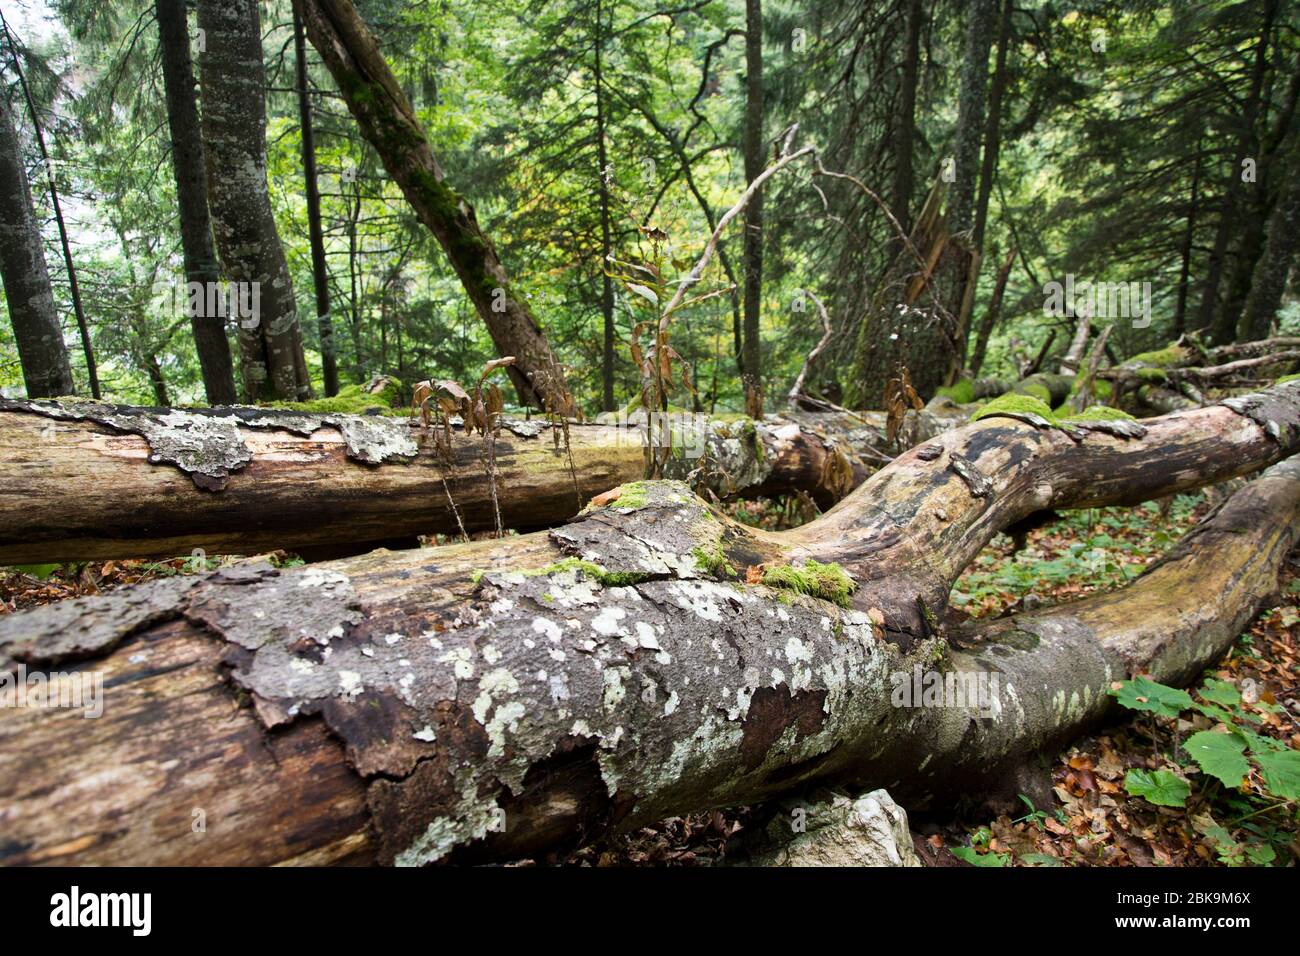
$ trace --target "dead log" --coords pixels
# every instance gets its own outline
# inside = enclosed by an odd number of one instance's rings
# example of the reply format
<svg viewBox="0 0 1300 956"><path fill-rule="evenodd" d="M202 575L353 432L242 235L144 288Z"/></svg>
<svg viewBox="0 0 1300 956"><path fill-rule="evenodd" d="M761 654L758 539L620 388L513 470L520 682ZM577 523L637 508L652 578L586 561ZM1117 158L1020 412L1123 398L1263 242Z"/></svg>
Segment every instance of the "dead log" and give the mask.
<svg viewBox="0 0 1300 956"><path fill-rule="evenodd" d="M940 626L951 582L998 530L1038 509L1131 503L1247 473L1300 451L1300 385L1282 384L1267 392L1148 421L1056 426L1033 416L991 417L942 434L901 456L819 520L784 534L762 533L729 521L677 482L649 482L557 529L525 537L361 557L282 571L252 561L203 576L174 578L0 618L0 675L25 667L103 677L102 718L36 707L0 709L0 861L83 863L420 862L520 858L693 809L765 801L811 783L885 787L913 808L1004 778L1025 754L1076 734L1107 714L1109 682L1141 670L1173 683L1189 678L1224 650L1276 584L1277 569L1300 534L1300 462L1292 460L1244 487L1153 571L1123 591L995 622L949 642ZM915 669L996 674L1004 691L986 716L961 707L902 709L890 700L896 676Z"/></svg>
<svg viewBox="0 0 1300 956"><path fill-rule="evenodd" d="M189 554L196 547L208 553L254 553L281 548L296 550L346 543L354 549L423 534L491 530L496 522L482 441L456 432L450 457L445 460L415 420L398 417L313 414L246 408L172 410L76 403L0 401L0 564ZM673 459L674 476L689 477L699 492L728 498L804 491L825 508L855 487L880 463L872 448L883 441L883 415L792 413L762 422L699 420L675 429L675 440L688 444L688 457ZM641 426L570 424L568 449L545 420L506 421L496 445L497 488L504 527L526 530L552 526L574 515L592 496L644 476ZM936 415L920 423L924 438L946 422Z"/></svg>

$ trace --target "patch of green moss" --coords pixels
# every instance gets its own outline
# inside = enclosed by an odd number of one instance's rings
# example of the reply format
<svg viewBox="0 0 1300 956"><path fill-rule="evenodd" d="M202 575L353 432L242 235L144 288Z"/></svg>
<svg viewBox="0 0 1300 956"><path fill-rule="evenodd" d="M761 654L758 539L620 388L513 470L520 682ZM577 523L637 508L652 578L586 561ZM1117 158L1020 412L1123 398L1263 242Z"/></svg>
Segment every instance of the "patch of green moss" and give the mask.
<svg viewBox="0 0 1300 956"><path fill-rule="evenodd" d="M1053 425L1056 420L1051 408L1040 398L1027 394L1007 393L988 402L973 415L971 420L975 421L1003 414L1038 415Z"/></svg>
<svg viewBox="0 0 1300 956"><path fill-rule="evenodd" d="M716 578L734 578L738 575L736 570L727 559L726 553L718 541L711 550L703 546L698 546L693 549L697 569Z"/></svg>
<svg viewBox="0 0 1300 956"><path fill-rule="evenodd" d="M1095 379L1093 383L1093 395L1100 401L1105 402L1113 396L1113 387L1109 381L1104 379ZM1079 392L1083 386L1086 373L1080 372L1075 378L1066 399L1063 404Z"/></svg>
<svg viewBox="0 0 1300 956"><path fill-rule="evenodd" d="M1300 373L1282 376L1276 380L1275 384L1280 384L1300 380Z"/></svg>
<svg viewBox="0 0 1300 956"><path fill-rule="evenodd" d="M936 396L947 398L959 404L968 404L974 401L974 386L970 379L963 378L951 386L947 386L937 389Z"/></svg>
<svg viewBox="0 0 1300 956"><path fill-rule="evenodd" d="M1155 367L1140 367L1133 370L1135 375L1146 384L1159 384L1164 383L1167 379L1167 374L1163 369Z"/></svg>
<svg viewBox="0 0 1300 956"><path fill-rule="evenodd" d="M379 391L371 393L360 385L353 384L342 387L336 395L302 402L277 402L267 403L268 407L318 414L358 414L377 413L390 415L407 414L401 407L401 383L395 379L387 378Z"/></svg>
<svg viewBox="0 0 1300 956"><path fill-rule="evenodd" d="M810 559L803 566L779 565L765 569L762 580L764 585L831 601L843 607L849 607L849 597L857 585L844 569L837 563L823 563Z"/></svg>
<svg viewBox="0 0 1300 956"><path fill-rule="evenodd" d="M627 586L645 582L654 576L646 572L612 572L594 562L576 558L565 558L543 567L523 572L528 577L546 576L569 571L577 572L596 581L605 586Z"/></svg>
<svg viewBox="0 0 1300 956"><path fill-rule="evenodd" d="M1162 349L1137 354L1131 358L1127 364L1138 364L1146 366L1163 368L1174 367L1184 362L1188 355L1187 349L1177 344L1171 344Z"/></svg>
<svg viewBox="0 0 1300 956"><path fill-rule="evenodd" d="M623 509L638 509L646 506L648 499L648 484L642 480L623 484L619 497L610 503L611 506Z"/></svg>
<svg viewBox="0 0 1300 956"><path fill-rule="evenodd" d="M1026 381L1019 384L1016 388L1014 394L1024 395L1037 399L1047 407L1052 400L1051 390L1041 382Z"/></svg>
<svg viewBox="0 0 1300 956"><path fill-rule="evenodd" d="M1080 412L1070 414L1061 420L1068 421L1096 421L1119 420L1135 420L1133 416L1120 409L1103 405L1092 405Z"/></svg>

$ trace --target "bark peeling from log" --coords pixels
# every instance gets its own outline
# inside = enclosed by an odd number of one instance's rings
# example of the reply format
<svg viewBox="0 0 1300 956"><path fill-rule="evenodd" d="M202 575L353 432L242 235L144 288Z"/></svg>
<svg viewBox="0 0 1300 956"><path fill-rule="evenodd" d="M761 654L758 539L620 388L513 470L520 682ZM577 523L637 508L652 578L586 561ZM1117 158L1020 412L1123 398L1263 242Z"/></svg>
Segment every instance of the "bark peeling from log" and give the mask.
<svg viewBox="0 0 1300 956"><path fill-rule="evenodd" d="M0 399L0 410L33 413L55 419L93 422L123 433L135 434L145 439L150 448L150 463L170 463L189 475L197 487L209 490L222 490L229 475L252 462L252 453L241 436L240 427L279 429L307 437L325 426L339 429L349 457L369 465L414 458L419 452L407 418L334 414L325 415L246 408L205 409L192 411L115 406L92 402L37 402Z"/></svg>

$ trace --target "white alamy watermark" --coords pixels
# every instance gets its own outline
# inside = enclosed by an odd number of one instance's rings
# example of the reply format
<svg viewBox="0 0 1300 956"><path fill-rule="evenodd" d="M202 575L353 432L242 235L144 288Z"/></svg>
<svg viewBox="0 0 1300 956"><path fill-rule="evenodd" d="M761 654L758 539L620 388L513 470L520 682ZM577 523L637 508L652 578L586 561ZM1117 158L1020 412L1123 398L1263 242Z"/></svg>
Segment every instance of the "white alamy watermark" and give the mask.
<svg viewBox="0 0 1300 956"><path fill-rule="evenodd" d="M235 325L247 330L257 328L260 323L260 282L176 282L164 280L154 283L151 293L153 307L160 316L182 314L191 318L220 319L224 324Z"/></svg>
<svg viewBox="0 0 1300 956"><path fill-rule="evenodd" d="M993 718L1001 712L999 673L984 671L926 671L918 664L910 671L898 671L891 674L891 705L901 708L931 708L946 707L976 710L980 717Z"/></svg>
<svg viewBox="0 0 1300 956"><path fill-rule="evenodd" d="M639 408L630 412L625 409L602 415L599 421L604 426L597 443L609 447L643 447L648 443L652 448L669 450L677 457L688 459L699 459L707 452L710 418L702 413L653 411L648 415Z"/></svg>
<svg viewBox="0 0 1300 956"><path fill-rule="evenodd" d="M1063 283L1053 280L1043 285L1044 301L1044 315L1048 317L1069 317L1086 316L1091 318L1132 319L1132 328L1142 329L1151 325L1151 282L1120 282L1077 280L1074 274L1068 272Z"/></svg>
<svg viewBox="0 0 1300 956"><path fill-rule="evenodd" d="M54 927L128 927L136 937L148 936L151 931L151 892L116 893L100 892L81 892L77 885L72 885L68 893L57 893L51 896L50 925Z"/></svg>
<svg viewBox="0 0 1300 956"><path fill-rule="evenodd" d="M0 672L0 708L46 708L81 709L85 718L97 718L103 715L103 671L50 672L28 671L26 665L20 663L14 671Z"/></svg>

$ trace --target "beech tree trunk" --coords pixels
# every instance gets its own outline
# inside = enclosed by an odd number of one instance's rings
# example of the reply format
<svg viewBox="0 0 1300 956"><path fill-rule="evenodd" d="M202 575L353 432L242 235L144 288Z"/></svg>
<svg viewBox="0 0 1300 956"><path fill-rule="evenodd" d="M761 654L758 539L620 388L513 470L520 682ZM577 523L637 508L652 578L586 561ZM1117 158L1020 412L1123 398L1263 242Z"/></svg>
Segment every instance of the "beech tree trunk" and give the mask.
<svg viewBox="0 0 1300 956"><path fill-rule="evenodd" d="M207 286L221 281L208 206L202 141L185 0L155 0L170 139L186 281ZM224 319L191 309L190 320L207 401L212 405L229 405L237 402L230 348Z"/></svg>
<svg viewBox="0 0 1300 956"><path fill-rule="evenodd" d="M444 460L433 440L404 418L303 414L248 408L185 411L89 405L44 405L0 400L0 564L178 555L200 548L209 554L374 546L423 534L494 530L495 517L482 440L455 433L450 461ZM687 438L701 457L671 459L670 472L691 479L703 494L752 497L802 491L827 508L863 480L882 460L871 448L883 446L884 416L794 412L762 423L715 421ZM497 493L505 528L545 528L574 516L592 496L645 475L640 430L570 423L572 462L546 422L510 421L496 441ZM922 412L910 424L917 440L963 419ZM86 488L114 488L115 496L87 494Z"/></svg>
<svg viewBox="0 0 1300 956"><path fill-rule="evenodd" d="M1300 385L1282 385L1260 394L1144 422L1104 422L1068 429L1001 416L946 432L901 456L823 518L779 535L730 523L677 482L648 483L549 533L422 551L386 553L280 571L254 562L0 617L0 673L26 668L100 673L104 715L95 721L40 707L0 708L0 806L6 823L0 861L15 863L400 863L521 859L692 810L767 800L812 784L886 785L910 809L938 805L1011 776L1034 751L1060 744L1108 715L1110 682L1141 671L1170 684L1188 681L1225 651L1276 584L1278 569L1300 534L1300 464L1292 460L1242 489L1154 568L1126 589L944 635L941 623L952 581L998 530L1040 509L1133 503L1249 472L1300 451ZM891 698L896 675L914 671L998 676L1001 688L987 714L965 707L899 708ZM814 559L840 565L816 591L841 603L767 584L738 583Z"/></svg>
<svg viewBox="0 0 1300 956"><path fill-rule="evenodd" d="M75 388L61 326L55 307L40 231L32 209L30 189L24 166L20 144L7 102L0 94L0 277L3 281L7 308L14 334L28 396L34 398L74 394Z"/></svg>
<svg viewBox="0 0 1300 956"><path fill-rule="evenodd" d="M310 39L333 76L363 135L372 145L420 219L437 238L502 356L514 356L517 362L507 370L522 403L545 407L548 393L552 409L563 414L573 414L572 400L552 375L558 365L545 336L521 296L516 293L489 237L480 228L471 205L445 181L445 176L407 98L384 59L375 40L349 0L293 0Z"/></svg>
<svg viewBox="0 0 1300 956"><path fill-rule="evenodd" d="M237 322L244 391L249 400L309 398L311 394L291 278L271 207L267 185L265 79L258 0L199 0L198 23L205 32L205 48L200 54L203 146L209 203L217 248L226 275L232 282L257 284L260 314Z"/></svg>

